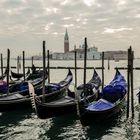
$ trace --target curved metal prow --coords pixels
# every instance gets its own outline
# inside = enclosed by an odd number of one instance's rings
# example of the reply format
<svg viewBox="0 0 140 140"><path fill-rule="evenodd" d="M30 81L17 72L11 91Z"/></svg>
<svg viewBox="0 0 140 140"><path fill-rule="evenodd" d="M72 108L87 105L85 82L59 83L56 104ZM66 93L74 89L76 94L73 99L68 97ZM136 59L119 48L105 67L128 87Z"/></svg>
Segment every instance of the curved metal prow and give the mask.
<svg viewBox="0 0 140 140"><path fill-rule="evenodd" d="M139 88L139 92L137 94L138 98L138 102L140 105L140 86Z"/></svg>
<svg viewBox="0 0 140 140"><path fill-rule="evenodd" d="M35 110L36 114L37 112L35 101L35 91L33 85L29 82L28 81L29 93L30 97L33 110L34 108Z"/></svg>

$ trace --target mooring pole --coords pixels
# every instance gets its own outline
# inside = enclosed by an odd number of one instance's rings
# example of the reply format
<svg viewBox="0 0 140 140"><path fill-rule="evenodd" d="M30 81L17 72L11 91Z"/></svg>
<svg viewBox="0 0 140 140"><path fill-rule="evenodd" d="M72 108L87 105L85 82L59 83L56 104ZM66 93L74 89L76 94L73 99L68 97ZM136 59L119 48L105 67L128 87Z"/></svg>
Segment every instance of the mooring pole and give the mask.
<svg viewBox="0 0 140 140"><path fill-rule="evenodd" d="M77 58L76 45L74 48L74 54L75 66L75 88L77 88Z"/></svg>
<svg viewBox="0 0 140 140"><path fill-rule="evenodd" d="M17 73L19 73L19 55L17 58Z"/></svg>
<svg viewBox="0 0 140 140"><path fill-rule="evenodd" d="M22 62L21 58L21 54L19 57L19 69L21 69L21 60Z"/></svg>
<svg viewBox="0 0 140 140"><path fill-rule="evenodd" d="M110 59L108 57L108 70L110 70Z"/></svg>
<svg viewBox="0 0 140 140"><path fill-rule="evenodd" d="M25 52L23 50L23 70L24 82L25 80Z"/></svg>
<svg viewBox="0 0 140 140"><path fill-rule="evenodd" d="M1 52L1 75L3 79L3 56Z"/></svg>
<svg viewBox="0 0 140 140"><path fill-rule="evenodd" d="M102 90L104 87L104 52L102 52Z"/></svg>
<svg viewBox="0 0 140 140"><path fill-rule="evenodd" d="M128 51L128 59L127 72L127 86L128 84L127 89L128 87L127 92L127 112L126 116L128 119L129 115L129 106L130 98L129 100L130 96L129 98L130 94L130 76L131 62L131 48L129 48Z"/></svg>
<svg viewBox="0 0 140 140"><path fill-rule="evenodd" d="M43 97L43 102L45 102L45 86L46 72L46 52L45 45L45 41L43 41L43 87L42 91Z"/></svg>
<svg viewBox="0 0 140 140"><path fill-rule="evenodd" d="M34 63L34 61L33 63L34 59L32 55L31 64L32 67Z"/></svg>
<svg viewBox="0 0 140 140"><path fill-rule="evenodd" d="M47 50L47 61L48 59L47 63L48 61L48 67L47 65L48 71L48 83L50 83L50 59L49 54L49 50Z"/></svg>
<svg viewBox="0 0 140 140"><path fill-rule="evenodd" d="M7 53L7 96L9 93L9 77L10 65L10 50L8 48Z"/></svg>
<svg viewBox="0 0 140 140"><path fill-rule="evenodd" d="M87 54L87 38L85 38L85 44L84 42L85 46L84 57L84 94L87 94L85 93L86 91L86 68Z"/></svg>
<svg viewBox="0 0 140 140"><path fill-rule="evenodd" d="M132 119L134 116L134 96L133 93L134 95L133 90L133 63L134 55L134 51L131 50L131 107L132 115Z"/></svg>

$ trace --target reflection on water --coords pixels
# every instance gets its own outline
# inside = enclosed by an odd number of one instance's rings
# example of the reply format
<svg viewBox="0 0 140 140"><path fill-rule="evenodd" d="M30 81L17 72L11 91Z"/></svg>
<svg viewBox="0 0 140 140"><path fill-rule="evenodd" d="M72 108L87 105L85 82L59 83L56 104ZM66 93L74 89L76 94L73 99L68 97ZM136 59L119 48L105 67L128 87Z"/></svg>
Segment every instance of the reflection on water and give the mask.
<svg viewBox="0 0 140 140"><path fill-rule="evenodd" d="M41 139L46 138L62 140L65 139L84 139L82 140L91 139L104 139L108 138L110 139L114 138L115 140L116 135L120 135L118 136L121 137L119 130L121 128L120 124L121 115L119 115L114 118L110 119L106 121L98 122L92 122L88 125L86 126L82 125L78 117L74 115L67 115L63 116L54 118L53 117L52 124L49 130L47 130L45 134L40 137ZM116 131L118 128L118 132ZM112 130L115 129L115 131Z"/></svg>
<svg viewBox="0 0 140 140"><path fill-rule="evenodd" d="M31 113L31 110L23 110L21 111L20 111L16 112L18 111L8 112L2 113L0 117L0 129L1 135L0 133L0 138L3 138L8 139L9 135L10 137L12 133L13 135L14 133L13 129L17 127L16 126L20 123L20 121L24 120L29 117L30 117Z"/></svg>
<svg viewBox="0 0 140 140"><path fill-rule="evenodd" d="M134 139L138 140L140 135L140 114L138 114L134 117L138 117L138 122L137 120L136 122L137 118L133 120L132 119L126 120L126 116L123 111L123 114L120 114L114 118L107 120L99 122L91 122L89 125L85 126L81 124L79 118L75 115L66 115L59 117L43 120L38 119L35 114L31 112L29 113L21 111L20 113L15 112L2 114L0 124L0 129L1 133L0 135L0 139L6 140L17 139L25 139L29 140L32 139L36 140L38 139L43 140L50 139L54 140L55 139L61 140L66 139L97 139L102 139L106 140L111 139L115 139L117 138L125 140L126 139Z"/></svg>
<svg viewBox="0 0 140 140"><path fill-rule="evenodd" d="M25 139L25 140L32 139L37 140L35 139L40 139L41 136L44 135L45 131L47 131L51 125L51 120L53 119L43 120L38 119L36 115L30 111L27 111L27 109L24 113L24 111L15 112L5 113L1 116L3 117L0 119L4 121L0 123L1 125L3 122L4 127L0 127L1 130L0 139L7 140L16 139L20 140Z"/></svg>
<svg viewBox="0 0 140 140"><path fill-rule="evenodd" d="M66 115L64 116L53 118L53 124L49 131L46 132L47 137L48 136L50 136L51 139L66 139L73 138L78 139L80 137L84 137L81 135L84 135L84 131L82 131L82 125L81 125L79 120L78 120L76 115Z"/></svg>
<svg viewBox="0 0 140 140"><path fill-rule="evenodd" d="M121 118L120 114L116 116L107 120L103 120L99 122L95 122L89 123L91 124L87 126L87 137L91 139L114 139L116 136L116 134L115 135L112 133L116 133L116 132L118 126L119 128L119 121ZM115 129L115 132L111 131Z"/></svg>

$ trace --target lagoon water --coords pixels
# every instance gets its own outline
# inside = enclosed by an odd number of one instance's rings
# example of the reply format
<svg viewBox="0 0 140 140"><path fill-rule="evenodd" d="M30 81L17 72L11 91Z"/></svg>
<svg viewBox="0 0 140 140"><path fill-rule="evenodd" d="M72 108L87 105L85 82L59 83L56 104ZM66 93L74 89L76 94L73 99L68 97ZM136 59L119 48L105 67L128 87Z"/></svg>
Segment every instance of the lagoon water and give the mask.
<svg viewBox="0 0 140 140"><path fill-rule="evenodd" d="M130 140L140 140L140 107L139 107L136 94L140 85L140 70L134 70L134 95L135 115L133 119L131 117L131 110L130 113L130 118L126 120L126 112L124 111L120 114L114 118L104 121L96 123L91 123L86 126L82 125L76 115L67 115L48 119L44 120L38 119L34 111L29 109L3 113L0 113L0 140L74 140ZM118 66L127 67L127 61L120 61L118 62L110 61L110 70L107 69L108 61L105 61L105 85L109 83L112 79L115 73L114 67ZM51 82L58 82L66 76L67 70L54 69L53 71L51 68L50 73ZM74 61L50 61L50 66L74 66ZM94 67L101 66L101 61L87 61L87 66ZM77 75L78 85L83 82L83 70L78 70ZM93 74L93 70L87 70L87 82ZM134 67L140 67L140 60L134 60ZM42 61L34 61L35 66L42 66ZM120 70L123 75L127 79L126 74L127 76L126 70ZM83 61L78 61L78 66L83 67ZM26 61L26 66L31 66L31 61ZM16 61L12 61L10 65L16 65ZM98 73L101 77L101 70L97 70ZM70 88L72 89L73 87L71 84ZM74 70L72 70L73 74L74 76ZM73 81L74 83L74 78Z"/></svg>

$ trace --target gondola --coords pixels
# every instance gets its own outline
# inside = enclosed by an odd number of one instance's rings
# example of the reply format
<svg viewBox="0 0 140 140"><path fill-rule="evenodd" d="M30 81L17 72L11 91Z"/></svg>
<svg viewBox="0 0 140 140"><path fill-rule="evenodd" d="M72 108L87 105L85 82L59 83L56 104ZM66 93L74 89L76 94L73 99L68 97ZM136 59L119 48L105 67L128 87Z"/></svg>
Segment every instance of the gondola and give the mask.
<svg viewBox="0 0 140 140"><path fill-rule="evenodd" d="M25 75L25 79L26 81L30 80L34 80L34 79L43 77L43 70L39 69L40 70L36 70L36 67L35 70L31 72L30 73L30 69L29 68ZM12 71L11 72L11 81L25 80L22 78L24 78L24 74L22 73L16 73ZM47 67L46 69L46 74L47 72ZM13 79L15 80L12 80Z"/></svg>
<svg viewBox="0 0 140 140"><path fill-rule="evenodd" d="M18 73L11 71L11 77L14 78L19 79L24 77L24 75L23 73ZM28 69L27 74L26 72L25 76L28 76L30 73L30 69Z"/></svg>
<svg viewBox="0 0 140 140"><path fill-rule="evenodd" d="M27 108L32 107L31 100L28 87L28 82L26 82L25 87L23 86L22 88L25 88L25 90L21 89L21 91L11 93L7 94L4 94L0 96L0 112L4 112L21 109L23 108ZM65 79L63 80L58 83L51 83L45 86L45 98L47 98L49 100L53 100L53 99L63 95L66 89L69 85L72 80L72 75L71 71L69 71ZM42 92L42 81L41 84L37 84L38 82L37 78L36 80L34 80L35 83L32 82L33 86L36 82L36 87L35 85L34 87L36 94L37 97L42 98L43 95L41 94ZM41 77L40 79L42 79Z"/></svg>
<svg viewBox="0 0 140 140"><path fill-rule="evenodd" d="M0 76L0 80L2 80L6 77L7 73L7 69L6 67L4 74L3 72L3 76Z"/></svg>
<svg viewBox="0 0 140 140"><path fill-rule="evenodd" d="M109 85L105 86L100 94L100 96L97 100L90 103L83 105L85 106L80 106L80 117L81 121L85 123L87 122L96 121L100 121L106 119L108 119L114 115L116 115L122 108L124 104L126 96L127 90L127 86L126 81L122 75L117 69L113 80L111 81Z"/></svg>
<svg viewBox="0 0 140 140"><path fill-rule="evenodd" d="M28 95L29 93L28 85L28 81L16 81L15 83L9 84L9 88L8 90L8 86L7 82L3 81L5 80L0 80L0 97L7 96L7 94L9 95L17 93L17 92L24 95ZM42 78L38 78L34 80L30 80L30 82L34 85L32 86L36 87L42 86L43 79ZM47 80L47 75L46 78Z"/></svg>
<svg viewBox="0 0 140 140"><path fill-rule="evenodd" d="M26 80L30 80L38 78L43 77L43 70L41 69L37 70L36 70L29 74L28 75L27 77L26 75ZM47 67L46 69L46 73L49 73L47 71Z"/></svg>
<svg viewBox="0 0 140 140"><path fill-rule="evenodd" d="M19 82L9 86L9 92L8 94L7 88L1 87L0 85L0 112L4 112L20 109L25 108L29 105L30 105L29 101L31 101L27 99L30 99L28 86L28 82L27 82L21 81L23 82ZM42 82L43 82L42 78L37 78L39 79L36 79L30 82L34 85L35 90L37 90L42 87Z"/></svg>
<svg viewBox="0 0 140 140"><path fill-rule="evenodd" d="M42 86L43 78L42 69L39 73L38 70L36 73L41 75L39 76L38 76L35 78L29 78L28 80L28 78L30 75L30 71L28 70L26 74L26 78L25 80L21 79L17 79L15 80L11 79L11 78L10 76L11 82L10 80L9 85L7 84L5 80L0 80L0 95L2 95L6 93L9 92L9 95L13 94L11 93L15 94L13 93L17 92L21 94L28 95L29 93L28 85L28 81L30 81L36 89L37 86L37 88ZM14 73L16 75L15 78L22 78L19 76L23 75L21 74ZM47 70L46 71L46 75L45 79L47 79L48 75ZM9 86L9 90L8 92L8 88L7 86ZM12 73L14 72L10 72Z"/></svg>
<svg viewBox="0 0 140 140"><path fill-rule="evenodd" d="M78 95L79 99L74 96L73 94L75 93L71 92L68 92L68 95L65 95L60 98L56 99L58 100L48 101L44 102L38 98L39 97L34 96L34 100L36 109L37 116L42 119L44 119L61 115L64 115L68 113L76 113L78 104L80 101L80 104L84 104L84 102L95 99L97 96L97 92L101 84L101 80L96 71L94 69L94 73L93 76L89 82L85 85L85 89L86 93L87 94L83 95L83 91L84 87L83 85L80 85L75 92L76 92L80 95ZM86 99L83 97L86 96Z"/></svg>

